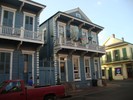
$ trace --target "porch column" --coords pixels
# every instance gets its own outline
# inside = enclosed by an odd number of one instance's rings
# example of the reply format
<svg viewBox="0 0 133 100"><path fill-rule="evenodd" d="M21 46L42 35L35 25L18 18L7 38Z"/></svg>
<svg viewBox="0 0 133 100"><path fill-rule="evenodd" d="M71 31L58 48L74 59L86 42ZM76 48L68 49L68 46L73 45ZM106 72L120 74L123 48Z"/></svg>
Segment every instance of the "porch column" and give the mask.
<svg viewBox="0 0 133 100"><path fill-rule="evenodd" d="M123 78L125 79L129 78L127 76L127 71L126 64L122 64L122 66Z"/></svg>
<svg viewBox="0 0 133 100"><path fill-rule="evenodd" d="M58 50L55 49L56 41L57 43L57 37L56 39L57 35L56 32L57 34L57 27L56 23L57 19L59 16L60 15L56 16L57 17L53 18L53 39L54 43L52 44L54 44L53 51L53 58L55 71L55 85L57 82L57 54Z"/></svg>
<svg viewBox="0 0 133 100"><path fill-rule="evenodd" d="M37 67L36 71L37 70L36 74L37 78L36 76L37 80L37 84L39 84L39 52L37 50L36 55L37 62L37 66L36 69Z"/></svg>

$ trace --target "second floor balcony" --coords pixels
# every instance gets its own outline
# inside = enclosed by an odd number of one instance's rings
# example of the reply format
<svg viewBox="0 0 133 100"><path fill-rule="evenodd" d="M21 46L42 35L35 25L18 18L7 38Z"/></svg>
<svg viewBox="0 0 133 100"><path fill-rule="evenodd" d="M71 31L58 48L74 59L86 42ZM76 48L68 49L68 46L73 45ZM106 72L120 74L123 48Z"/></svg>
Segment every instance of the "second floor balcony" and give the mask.
<svg viewBox="0 0 133 100"><path fill-rule="evenodd" d="M68 49L77 50L89 52L95 52L104 54L105 52L105 48L102 46L98 46L100 45L90 43L86 44L81 43L81 41L77 41L62 39L65 41L63 42L64 41L61 42L58 38L55 44L55 49Z"/></svg>
<svg viewBox="0 0 133 100"><path fill-rule="evenodd" d="M15 28L6 26L0 26L0 38L4 39L15 40L29 42L35 43L44 44L43 35L43 34L39 32L35 32L27 30L26 31L23 27L19 28Z"/></svg>
<svg viewBox="0 0 133 100"><path fill-rule="evenodd" d="M102 60L102 64L110 64L117 63L126 62L133 61L133 58L131 57L120 57L122 58L117 59L119 58L109 59L110 60L105 59L107 60Z"/></svg>

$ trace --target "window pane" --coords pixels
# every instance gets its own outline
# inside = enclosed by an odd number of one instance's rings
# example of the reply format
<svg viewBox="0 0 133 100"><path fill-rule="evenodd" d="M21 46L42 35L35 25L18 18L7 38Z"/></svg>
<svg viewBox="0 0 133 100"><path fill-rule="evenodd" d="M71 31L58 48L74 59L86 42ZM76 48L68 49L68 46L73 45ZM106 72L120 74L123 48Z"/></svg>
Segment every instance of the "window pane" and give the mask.
<svg viewBox="0 0 133 100"><path fill-rule="evenodd" d="M6 18L7 20L8 16L8 11L4 11L4 18Z"/></svg>
<svg viewBox="0 0 133 100"><path fill-rule="evenodd" d="M80 79L79 68L79 58L78 57L74 57L73 59L74 71L74 78L76 79Z"/></svg>

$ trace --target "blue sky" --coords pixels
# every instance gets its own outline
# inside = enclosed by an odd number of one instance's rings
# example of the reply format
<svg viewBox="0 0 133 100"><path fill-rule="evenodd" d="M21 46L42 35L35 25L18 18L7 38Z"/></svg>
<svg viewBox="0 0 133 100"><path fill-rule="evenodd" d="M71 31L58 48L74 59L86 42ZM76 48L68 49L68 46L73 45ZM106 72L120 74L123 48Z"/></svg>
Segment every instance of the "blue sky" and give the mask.
<svg viewBox="0 0 133 100"><path fill-rule="evenodd" d="M124 40L133 44L133 0L54 0L32 0L42 4L46 5L46 7L42 12L40 16L40 24L57 12L60 11L65 11L79 7L93 23L97 24L104 27L103 32L102 30L99 34L99 42L101 46L108 38L112 36L112 34L115 34L115 37L120 39L124 36Z"/></svg>

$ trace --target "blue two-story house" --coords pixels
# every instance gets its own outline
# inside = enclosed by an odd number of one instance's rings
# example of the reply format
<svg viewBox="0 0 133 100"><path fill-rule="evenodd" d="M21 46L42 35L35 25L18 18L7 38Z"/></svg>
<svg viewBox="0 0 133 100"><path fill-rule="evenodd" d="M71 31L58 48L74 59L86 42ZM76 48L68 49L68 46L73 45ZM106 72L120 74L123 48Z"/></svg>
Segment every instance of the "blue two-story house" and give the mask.
<svg viewBox="0 0 133 100"><path fill-rule="evenodd" d="M39 17L41 12L45 7L45 5L40 4L36 2L29 0L0 0L0 81L11 79L24 79L26 84L29 78L29 77L33 77L34 84L35 83L37 83L37 78L39 75L39 51L43 44L44 44L43 35L43 34L39 32Z"/></svg>
<svg viewBox="0 0 133 100"><path fill-rule="evenodd" d="M43 63L42 65L45 71L48 67L50 67L49 74L43 76L42 80L47 81L47 79L51 79L54 80L55 84L60 80L61 83L72 83L75 88L85 87L88 86L92 85L92 81L93 79L97 80L101 79L101 69L100 58L105 52L105 51L104 47L100 46L99 45L98 36L99 32L103 30L103 27L93 23L80 9L81 8L78 8L63 12L60 11L55 14L45 21L40 25L40 32L44 32L44 39L45 43L43 47L40 52L40 59ZM52 81L50 80L50 82L54 82Z"/></svg>

